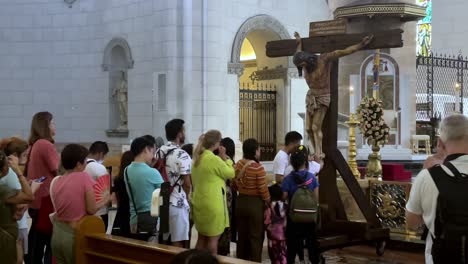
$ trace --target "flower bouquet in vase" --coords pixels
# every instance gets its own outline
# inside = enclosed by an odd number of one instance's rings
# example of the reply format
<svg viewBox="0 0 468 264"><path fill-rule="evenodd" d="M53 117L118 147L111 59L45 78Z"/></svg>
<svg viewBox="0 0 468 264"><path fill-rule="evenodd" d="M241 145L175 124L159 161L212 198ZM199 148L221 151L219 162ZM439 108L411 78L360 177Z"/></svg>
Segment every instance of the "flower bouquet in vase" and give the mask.
<svg viewBox="0 0 468 264"><path fill-rule="evenodd" d="M372 148L372 152L369 156L369 159L367 167L367 177L374 177L381 179L382 175L381 156L379 152L380 151L380 147L388 143L389 135L389 128L383 118L383 113L382 102L372 97L364 97L359 105L357 110L360 123L360 129L362 134Z"/></svg>

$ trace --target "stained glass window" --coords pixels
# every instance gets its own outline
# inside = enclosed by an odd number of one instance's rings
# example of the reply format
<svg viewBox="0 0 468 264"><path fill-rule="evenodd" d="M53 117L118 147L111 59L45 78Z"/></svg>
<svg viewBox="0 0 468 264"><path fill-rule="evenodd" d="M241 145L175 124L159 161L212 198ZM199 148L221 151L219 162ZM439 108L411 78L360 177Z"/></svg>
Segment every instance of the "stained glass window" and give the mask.
<svg viewBox="0 0 468 264"><path fill-rule="evenodd" d="M432 48L431 44L432 24L431 26L432 18L432 0L417 0L417 4L426 8L426 16L422 19L418 21L417 26L417 56L428 56L431 52L431 48Z"/></svg>

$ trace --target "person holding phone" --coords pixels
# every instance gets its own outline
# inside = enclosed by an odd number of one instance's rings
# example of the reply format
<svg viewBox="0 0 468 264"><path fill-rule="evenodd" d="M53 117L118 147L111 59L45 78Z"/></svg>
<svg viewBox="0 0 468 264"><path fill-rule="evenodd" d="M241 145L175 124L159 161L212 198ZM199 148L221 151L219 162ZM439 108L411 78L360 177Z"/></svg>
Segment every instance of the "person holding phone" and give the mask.
<svg viewBox="0 0 468 264"><path fill-rule="evenodd" d="M226 188L225 181L234 178L234 173L233 162L226 153L226 149L219 146L222 138L220 131L215 130L210 130L199 138L199 142L193 154L192 181L193 191L191 195L191 199L193 214L193 219L199 234L196 249L209 250L213 255L217 255L218 243L220 236L229 225L229 217L226 200ZM212 152L219 149L219 157Z"/></svg>
<svg viewBox="0 0 468 264"><path fill-rule="evenodd" d="M33 201L33 193L27 181L18 166L18 158L12 155L7 157L4 151L0 150L0 181L6 181L2 184L0 184L0 241L2 241L0 248L0 255L3 263L17 263L17 245L16 241L18 237L18 227L15 216L16 209L16 205L29 203ZM12 186L7 182L11 180L14 181L12 185L16 185L15 180L19 182L20 187ZM14 175L17 179L13 179Z"/></svg>
<svg viewBox="0 0 468 264"><path fill-rule="evenodd" d="M17 263L22 264L27 257L28 253L28 228L27 217L25 213L29 205L25 204L17 204L14 216L17 220L18 228L18 238L16 243L17 255ZM0 150L3 150L7 156L12 156L18 159L18 165L22 167L26 163L29 151L29 144L24 140L17 137L11 137L0 140ZM0 184L15 190L21 191L21 185L18 177L14 170L10 168L8 175L0 179ZM33 195L37 190L46 178L44 175L40 179L30 182ZM17 169L22 173L21 169Z"/></svg>

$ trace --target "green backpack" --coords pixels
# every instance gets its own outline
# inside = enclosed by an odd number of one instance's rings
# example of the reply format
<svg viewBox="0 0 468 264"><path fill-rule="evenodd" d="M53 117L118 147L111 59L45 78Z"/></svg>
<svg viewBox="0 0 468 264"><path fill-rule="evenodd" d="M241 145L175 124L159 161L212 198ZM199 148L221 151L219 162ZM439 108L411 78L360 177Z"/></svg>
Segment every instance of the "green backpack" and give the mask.
<svg viewBox="0 0 468 264"><path fill-rule="evenodd" d="M319 206L317 198L314 192L307 187L307 182L302 184L293 195L290 204L289 215L291 219L294 223L316 223L318 219L318 214Z"/></svg>

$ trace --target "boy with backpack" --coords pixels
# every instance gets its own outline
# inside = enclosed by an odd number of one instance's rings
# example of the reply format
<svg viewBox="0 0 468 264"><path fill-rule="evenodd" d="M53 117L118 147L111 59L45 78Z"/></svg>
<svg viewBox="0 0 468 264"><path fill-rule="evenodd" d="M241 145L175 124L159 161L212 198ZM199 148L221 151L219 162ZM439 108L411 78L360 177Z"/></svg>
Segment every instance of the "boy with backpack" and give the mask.
<svg viewBox="0 0 468 264"><path fill-rule="evenodd" d="M286 234L287 256L287 263L295 263L296 256L302 248L302 241L306 240L306 245L311 263L319 263L319 254L314 248L315 233L316 225L318 218L318 181L316 177L308 171L308 158L309 154L308 150L305 146L301 145L291 153L290 161L294 171L284 179L281 186L283 193L284 199L288 199L289 208L287 221Z"/></svg>
<svg viewBox="0 0 468 264"><path fill-rule="evenodd" d="M416 178L412 186L409 199L406 206L406 220L409 228L416 229L426 225L429 231L426 241L426 264L452 263L468 263L468 202L468 153L468 118L460 113L446 117L440 124L438 144L447 155L443 163L421 171Z"/></svg>

